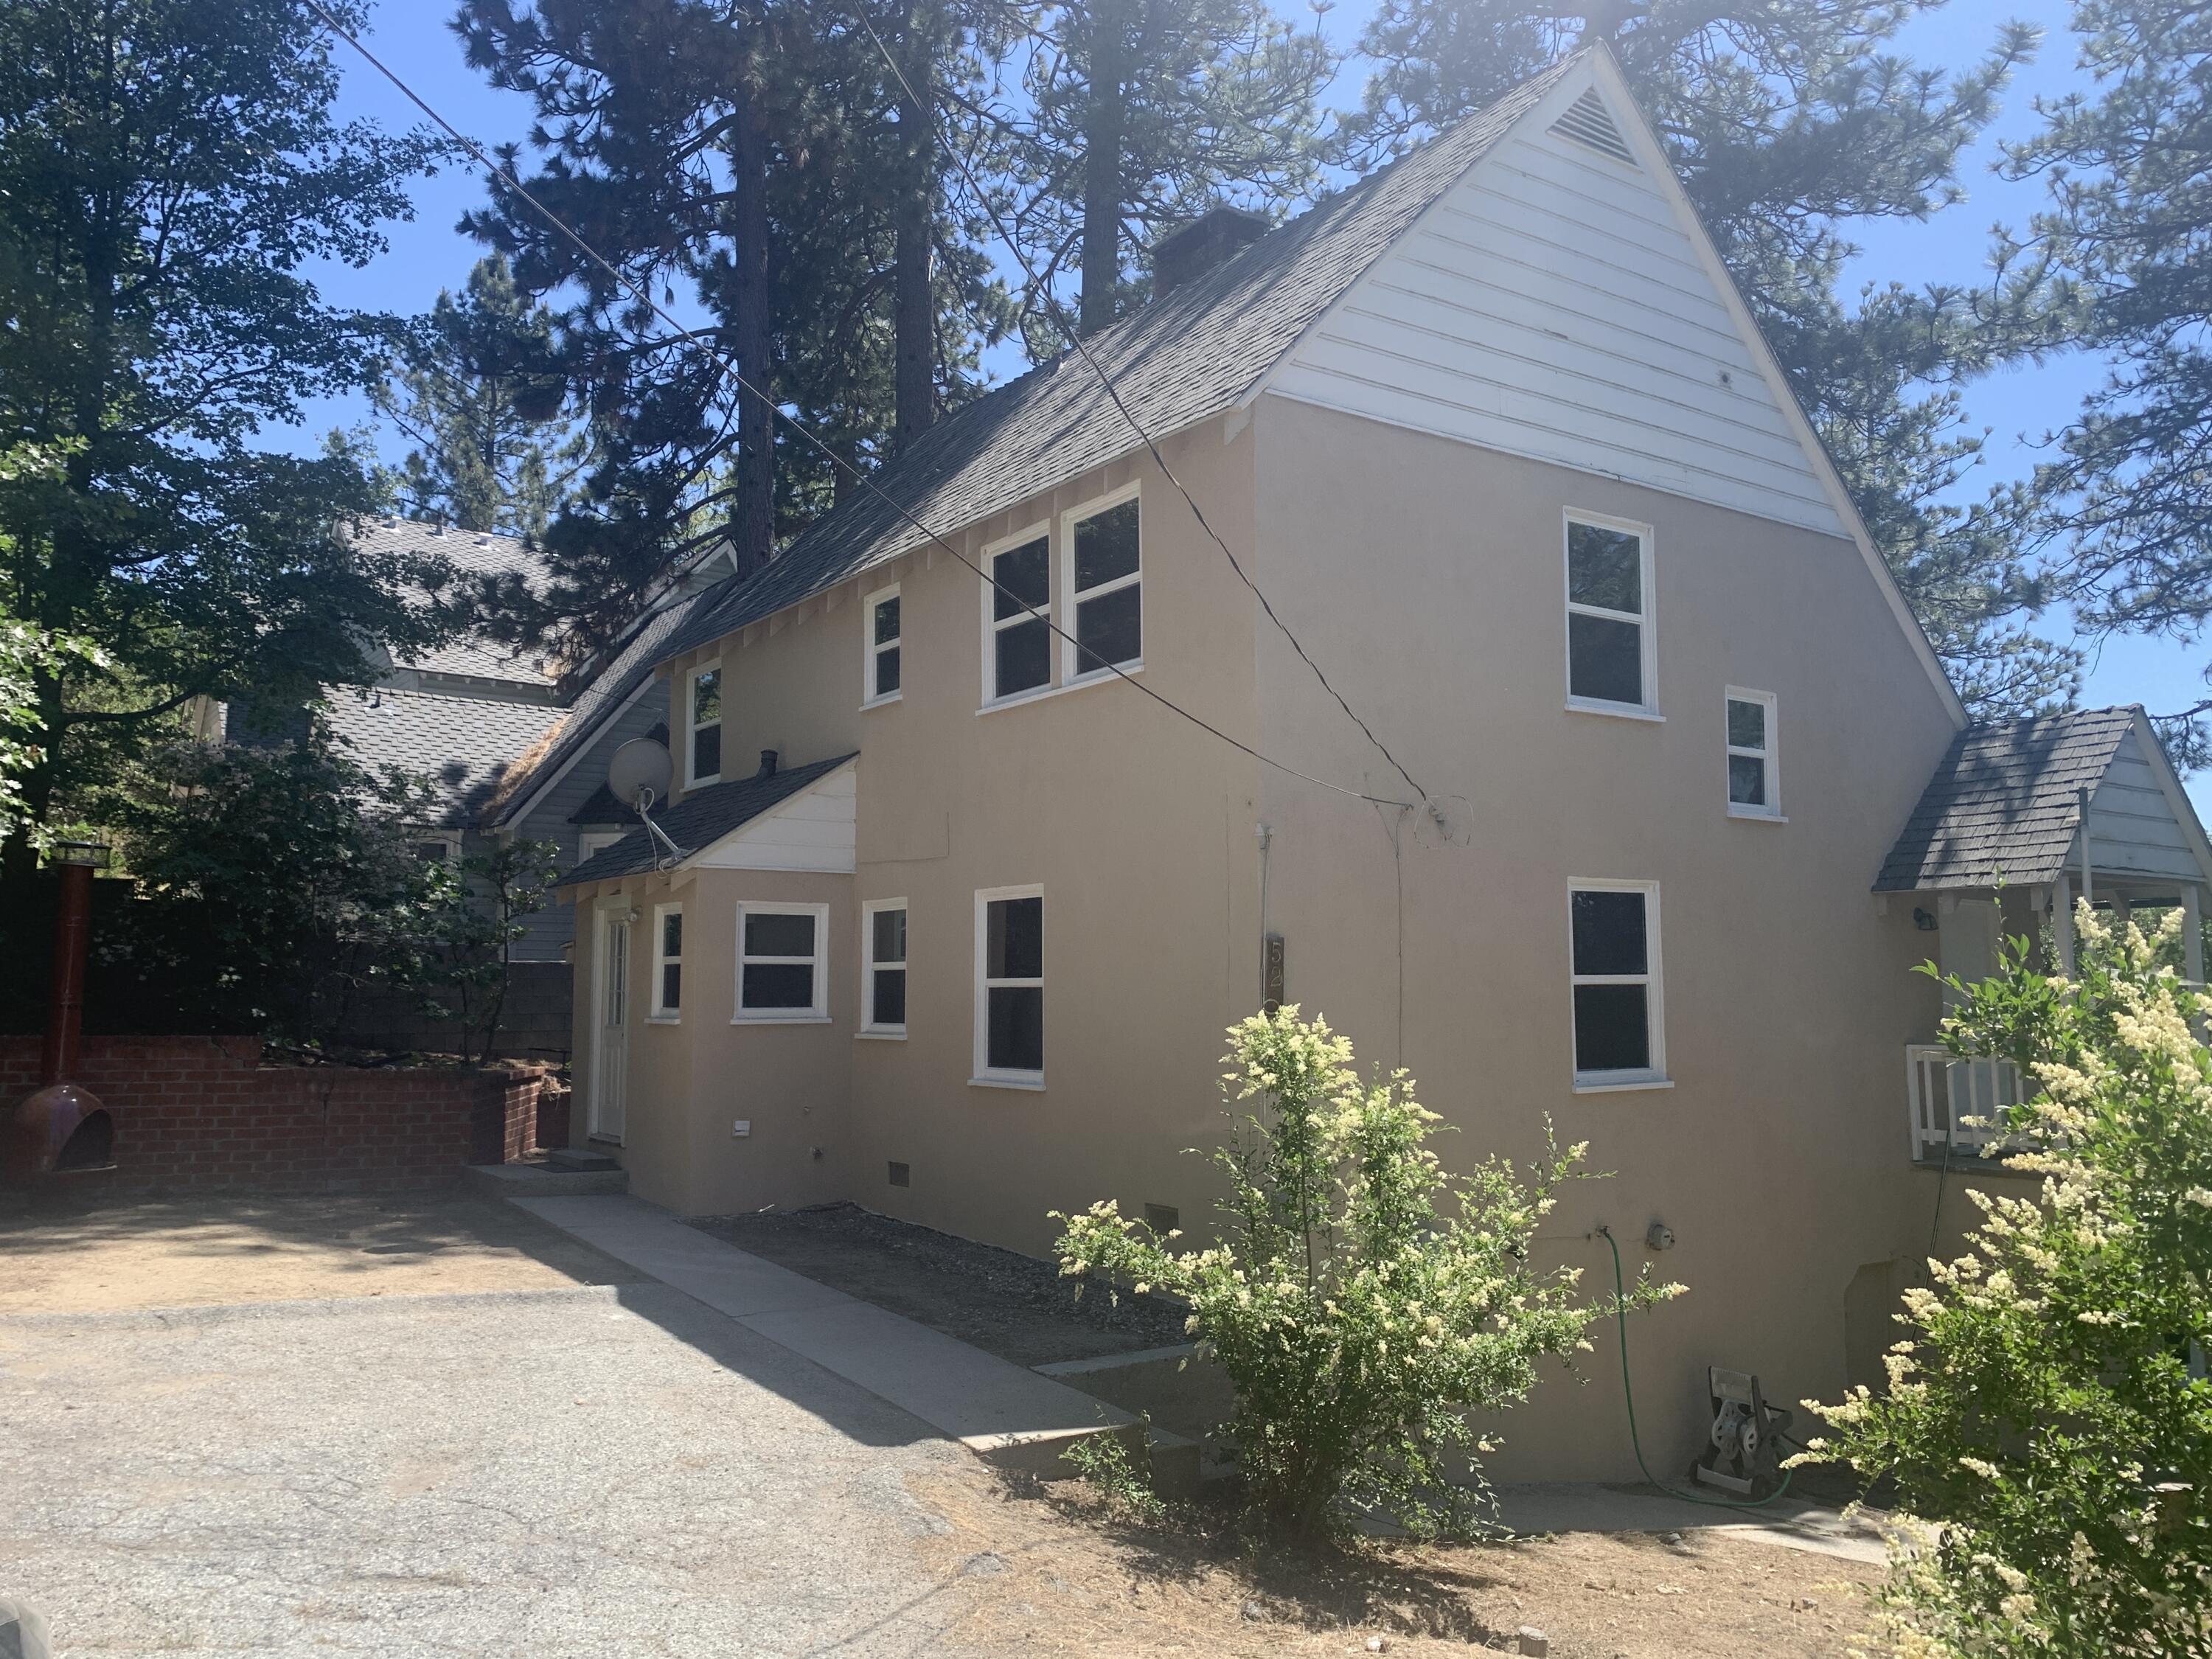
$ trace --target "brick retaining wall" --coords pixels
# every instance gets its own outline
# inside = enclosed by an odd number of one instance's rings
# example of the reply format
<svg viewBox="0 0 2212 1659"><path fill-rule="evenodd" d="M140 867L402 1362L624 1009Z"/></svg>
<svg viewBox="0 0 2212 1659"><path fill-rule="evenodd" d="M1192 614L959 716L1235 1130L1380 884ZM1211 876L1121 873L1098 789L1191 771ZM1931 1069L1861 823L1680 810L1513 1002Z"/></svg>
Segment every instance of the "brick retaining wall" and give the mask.
<svg viewBox="0 0 2212 1659"><path fill-rule="evenodd" d="M260 1041L250 1038L89 1037L76 1079L115 1110L115 1173L90 1179L134 1190L244 1188L334 1191L415 1186L451 1179L462 1164L507 1162L529 1150L538 1137L539 1100L550 1076L544 1067L379 1069L263 1065ZM0 1037L0 1106L10 1107L35 1086L41 1042L37 1037Z"/></svg>

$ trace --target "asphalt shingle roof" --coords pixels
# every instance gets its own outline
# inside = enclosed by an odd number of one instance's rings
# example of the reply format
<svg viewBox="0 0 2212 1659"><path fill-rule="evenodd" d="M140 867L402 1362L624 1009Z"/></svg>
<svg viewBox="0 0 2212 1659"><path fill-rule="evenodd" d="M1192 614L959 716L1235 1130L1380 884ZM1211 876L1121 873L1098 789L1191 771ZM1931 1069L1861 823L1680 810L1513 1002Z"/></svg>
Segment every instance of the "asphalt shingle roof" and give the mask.
<svg viewBox="0 0 2212 1659"><path fill-rule="evenodd" d="M343 742L356 762L374 769L394 768L428 778L436 789L439 823L458 825L474 819L494 796L508 772L531 750L561 711L540 703L521 703L400 690L386 686L363 691L334 688L319 718L331 734Z"/></svg>
<svg viewBox="0 0 2212 1659"><path fill-rule="evenodd" d="M679 804L653 814L654 822L686 857L694 854L855 758L858 750L832 758L776 772L767 777L756 776L721 783L690 793ZM651 869L663 849L641 828L585 860L562 878L563 886L627 876Z"/></svg>
<svg viewBox="0 0 2212 1659"><path fill-rule="evenodd" d="M518 538L493 533L445 529L410 520L379 521L356 532L356 544L374 550L424 555L447 560L459 576L519 574L534 590L541 587L547 572L542 556ZM556 678L556 671L541 652L465 635L401 662L399 665L425 671L544 685Z"/></svg>
<svg viewBox="0 0 2212 1659"><path fill-rule="evenodd" d="M1135 313L1086 343L1136 419L1158 438L1231 409L1318 317L1582 58L1577 52L1382 170L1259 239L1218 269ZM950 416L874 477L875 489L856 489L759 573L709 591L707 605L661 650L664 660L715 640L924 544L927 539L890 502L946 535L1130 452L1139 441L1081 356L1071 354L1034 369Z"/></svg>
<svg viewBox="0 0 2212 1659"><path fill-rule="evenodd" d="M547 731L541 748L514 775L495 804L494 826L503 825L519 815L540 782L559 772L595 736L604 720L616 711L651 675L656 665L672 654L667 643L716 590L710 589L672 605L647 617L627 644L579 692L569 707Z"/></svg>
<svg viewBox="0 0 2212 1659"><path fill-rule="evenodd" d="M1970 726L1958 734L1931 779L1874 884L1877 892L1990 886L1997 879L2029 885L2049 882L2061 873L2080 822L2079 789L2096 789L2140 711L2127 706Z"/></svg>

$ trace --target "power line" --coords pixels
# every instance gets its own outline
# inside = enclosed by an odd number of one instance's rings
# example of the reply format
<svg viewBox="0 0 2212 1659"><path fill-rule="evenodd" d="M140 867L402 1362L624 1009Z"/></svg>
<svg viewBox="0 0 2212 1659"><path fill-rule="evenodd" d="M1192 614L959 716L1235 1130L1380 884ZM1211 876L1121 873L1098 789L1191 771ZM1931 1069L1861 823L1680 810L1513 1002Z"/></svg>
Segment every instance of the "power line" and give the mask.
<svg viewBox="0 0 2212 1659"><path fill-rule="evenodd" d="M863 488L885 502L900 519L1061 639L1160 705L1261 763L1318 787L1380 805L1409 808L1413 804L1380 797L1315 777L1265 754L1176 703L1114 664L1105 663L1045 614L1006 587L816 434L806 422L786 410L744 376L726 348L709 343L708 349L741 391L757 398L780 420ZM556 213L531 193L510 171L493 161L482 146L455 126L350 32L318 0L305 2L334 35L343 40L496 179L515 193L592 263L607 273L643 307L683 338L701 338L667 313L646 288L611 263Z"/></svg>
<svg viewBox="0 0 2212 1659"><path fill-rule="evenodd" d="M1274 608L1170 465L1155 440L1127 404L1105 368L1097 362L1079 331L1073 327L1049 286L1042 283L955 142L940 135L946 154L953 160L999 237L1051 313L1053 321L1097 377L1113 405L1146 448L1154 464L1181 495L1200 528L1219 550L1238 577L1258 600L1265 614L1346 715L1425 804L1430 799L1426 793L1330 681ZM920 106L924 101L882 40L865 10L853 12L912 104Z"/></svg>

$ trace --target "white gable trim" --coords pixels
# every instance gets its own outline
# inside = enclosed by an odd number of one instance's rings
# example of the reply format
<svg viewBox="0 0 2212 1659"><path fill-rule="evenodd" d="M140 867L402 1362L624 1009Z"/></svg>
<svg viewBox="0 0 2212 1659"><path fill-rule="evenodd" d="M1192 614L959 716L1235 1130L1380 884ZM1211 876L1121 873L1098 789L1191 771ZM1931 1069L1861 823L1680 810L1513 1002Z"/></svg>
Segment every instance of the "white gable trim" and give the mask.
<svg viewBox="0 0 2212 1659"><path fill-rule="evenodd" d="M2188 794L2141 705L2135 708L2133 730L2138 748L2153 775L2207 884L2212 886L2212 844ZM2074 846L2077 862L2080 841L2078 834Z"/></svg>
<svg viewBox="0 0 2212 1659"><path fill-rule="evenodd" d="M769 810L687 856L678 868L808 872L852 874L856 867L856 761L848 761Z"/></svg>
<svg viewBox="0 0 2212 1659"><path fill-rule="evenodd" d="M518 831L520 824L542 804L543 800L593 749L603 730L633 708L644 695L659 683L657 676L648 674L616 708L604 712L593 723L592 734L579 743L574 751L554 773L536 787L519 807L501 812L501 825L509 835Z"/></svg>
<svg viewBox="0 0 2212 1659"><path fill-rule="evenodd" d="M1632 477L1581 461L1559 462L1656 489L1836 534L1838 528L1855 545L1956 727L1967 723L1964 708L1855 507L1824 445L1814 432L1610 53L1601 46L1583 52L1578 63L1428 206L1358 280L1351 284L1254 383L1237 406L1246 410L1267 392L1300 401L1315 401L1292 389L1304 362L1331 349L1329 331L1340 329L1346 313L1371 303L1370 289L1393 252L1420 238L1449 238L1453 199L1475 174L1510 154L1517 135L1547 136L1559 115L1594 88L1605 99L1647 185L1658 194L1721 308L1708 328L1727 319L1772 407L1765 441L1774 456L1792 443L1804 513L1794 518L1770 500L1764 512L1735 501L1674 487L1650 474ZM1593 155L1589 166L1624 179L1634 176L1626 166ZM1354 409L1357 416L1427 431L1415 422ZM1444 433L1449 439L1480 443L1464 434ZM1408 364L1407 374L1426 374L1423 366ZM1771 428L1777 415L1783 430Z"/></svg>

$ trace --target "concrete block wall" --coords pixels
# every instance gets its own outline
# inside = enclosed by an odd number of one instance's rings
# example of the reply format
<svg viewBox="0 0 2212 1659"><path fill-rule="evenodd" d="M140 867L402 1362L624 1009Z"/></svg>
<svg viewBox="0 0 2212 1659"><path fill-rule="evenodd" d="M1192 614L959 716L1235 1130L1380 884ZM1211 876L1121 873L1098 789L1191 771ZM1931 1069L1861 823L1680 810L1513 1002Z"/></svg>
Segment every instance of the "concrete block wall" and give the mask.
<svg viewBox="0 0 2212 1659"><path fill-rule="evenodd" d="M509 1162L538 1141L540 1099L550 1075L544 1067L363 1069L263 1065L260 1041L244 1037L95 1037L88 1039L76 1079L114 1111L116 1171L96 1178L114 1188L136 1191L234 1189L343 1191L421 1186L451 1180L463 1164ZM34 1037L0 1037L0 1101L10 1106L36 1085L41 1041Z"/></svg>

